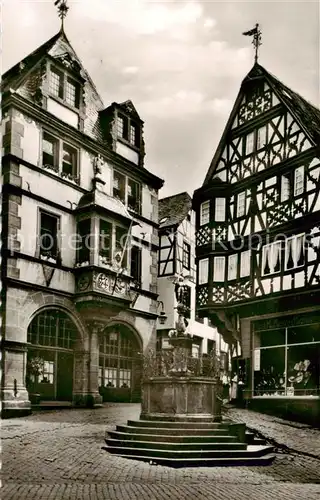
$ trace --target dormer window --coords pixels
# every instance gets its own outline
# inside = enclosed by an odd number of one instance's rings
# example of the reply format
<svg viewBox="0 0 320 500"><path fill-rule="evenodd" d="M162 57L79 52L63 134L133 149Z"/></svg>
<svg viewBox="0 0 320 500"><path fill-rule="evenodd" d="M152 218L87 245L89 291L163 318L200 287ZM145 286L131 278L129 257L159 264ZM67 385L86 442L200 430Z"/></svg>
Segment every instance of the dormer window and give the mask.
<svg viewBox="0 0 320 500"><path fill-rule="evenodd" d="M49 91L51 95L57 98L62 100L66 104L71 107L76 108L80 108L80 84L74 79L68 75L62 70L58 69L52 65L50 66L49 81Z"/></svg>
<svg viewBox="0 0 320 500"><path fill-rule="evenodd" d="M117 133L118 137L124 140L129 143L133 146L138 147L140 146L140 139L139 128L138 124L134 122L131 118L121 114L118 114L117 119Z"/></svg>

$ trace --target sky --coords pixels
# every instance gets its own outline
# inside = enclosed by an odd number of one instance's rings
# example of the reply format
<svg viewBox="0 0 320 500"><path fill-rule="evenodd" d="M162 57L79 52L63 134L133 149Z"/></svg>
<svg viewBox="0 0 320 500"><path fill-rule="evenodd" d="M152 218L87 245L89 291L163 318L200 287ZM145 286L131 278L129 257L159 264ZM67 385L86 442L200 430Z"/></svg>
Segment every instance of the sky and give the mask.
<svg viewBox="0 0 320 500"><path fill-rule="evenodd" d="M251 39L241 34L259 23L262 31L262 45L259 52L259 63L286 84L316 106L320 108L320 22L318 1L239 1L181 0L177 1L129 0L68 0L69 10L65 23L65 30L69 40L95 84L106 106L115 101L132 100L140 116L144 121L144 136L146 147L145 167L166 181L158 195L162 198L185 190L191 195L203 182L243 79L253 66L254 54ZM2 32L2 73L8 69L60 30L60 22L53 0L1 0Z"/></svg>

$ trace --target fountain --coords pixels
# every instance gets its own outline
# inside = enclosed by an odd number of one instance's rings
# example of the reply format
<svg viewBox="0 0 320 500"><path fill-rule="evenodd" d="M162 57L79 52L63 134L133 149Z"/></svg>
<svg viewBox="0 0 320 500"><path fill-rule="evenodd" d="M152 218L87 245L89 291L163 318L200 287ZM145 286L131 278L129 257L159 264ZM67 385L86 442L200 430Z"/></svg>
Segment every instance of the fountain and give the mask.
<svg viewBox="0 0 320 500"><path fill-rule="evenodd" d="M192 358L192 337L186 331L185 307L183 302L183 291L178 289L177 294L178 299L176 328L170 332L170 342L173 349L157 352L150 350L144 357L143 369L141 414L138 421L128 421L127 425L118 425L116 431L109 431L106 440L106 451L127 458L143 460L155 464L161 464L176 467L196 466L249 465L268 465L273 461L272 447L257 442L247 443L245 424L235 423L222 417L221 404L222 389L219 375L220 363L215 351L197 358Z"/></svg>

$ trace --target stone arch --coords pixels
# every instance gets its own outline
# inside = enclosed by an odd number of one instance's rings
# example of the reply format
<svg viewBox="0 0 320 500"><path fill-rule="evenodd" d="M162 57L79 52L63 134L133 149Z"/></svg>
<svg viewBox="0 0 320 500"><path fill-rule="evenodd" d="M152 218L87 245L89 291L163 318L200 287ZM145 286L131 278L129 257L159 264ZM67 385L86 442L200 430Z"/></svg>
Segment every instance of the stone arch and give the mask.
<svg viewBox="0 0 320 500"><path fill-rule="evenodd" d="M72 400L75 387L75 379L78 375L76 365L80 362L85 371L85 348L86 331L69 304L57 304L54 299L50 305L49 301L34 310L28 319L27 335L28 345L28 367L27 380L29 393L38 393L42 399ZM38 357L42 360L42 368L37 374L33 371L33 367ZM80 381L85 377L81 376Z"/></svg>
<svg viewBox="0 0 320 500"><path fill-rule="evenodd" d="M121 319L114 318L106 323L99 333L99 391L102 396L104 401L115 401L138 402L141 398L141 383L143 342L140 333L131 323Z"/></svg>
<svg viewBox="0 0 320 500"><path fill-rule="evenodd" d="M108 328L117 325L122 325L128 328L132 333L139 347L141 354L143 351L143 341L141 335L135 326L131 323L125 320L119 318L113 318L105 324L102 330L103 331L104 331Z"/></svg>

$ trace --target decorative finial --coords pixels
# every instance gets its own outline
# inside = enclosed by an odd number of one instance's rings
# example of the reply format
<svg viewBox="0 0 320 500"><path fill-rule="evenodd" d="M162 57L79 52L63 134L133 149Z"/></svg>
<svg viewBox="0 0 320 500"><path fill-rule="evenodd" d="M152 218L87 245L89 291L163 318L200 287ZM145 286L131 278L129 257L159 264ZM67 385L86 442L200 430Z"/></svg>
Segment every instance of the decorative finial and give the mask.
<svg viewBox="0 0 320 500"><path fill-rule="evenodd" d="M259 28L259 24L257 23L255 27L255 28L243 33L243 35L248 36L253 36L253 40L252 41L255 51L255 63L259 62L258 61L258 51L259 47L262 43L261 38L261 31Z"/></svg>
<svg viewBox="0 0 320 500"><path fill-rule="evenodd" d="M61 21L61 31L65 30L64 29L64 19L66 16L68 12L69 8L67 5L67 0L55 0L54 5L57 6L58 10L58 16L60 17Z"/></svg>

